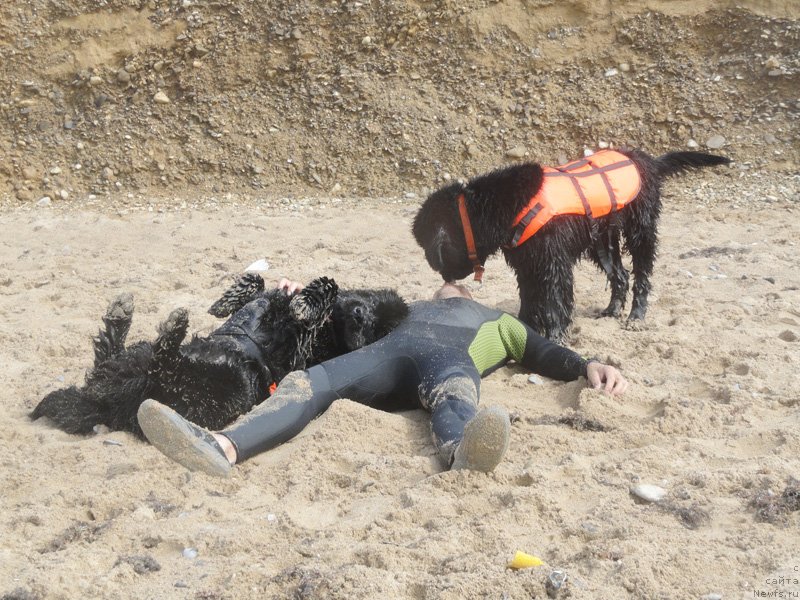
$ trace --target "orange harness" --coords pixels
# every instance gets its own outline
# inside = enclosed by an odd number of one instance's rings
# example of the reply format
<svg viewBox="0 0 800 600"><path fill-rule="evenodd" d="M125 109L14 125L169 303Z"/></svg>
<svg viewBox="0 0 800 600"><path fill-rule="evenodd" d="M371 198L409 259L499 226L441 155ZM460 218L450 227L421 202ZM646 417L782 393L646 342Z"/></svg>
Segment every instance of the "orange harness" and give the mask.
<svg viewBox="0 0 800 600"><path fill-rule="evenodd" d="M530 238L555 216L568 214L585 215L591 219L609 214L631 202L639 193L641 186L641 177L633 162L626 156L618 152L606 150L558 167L542 167L544 178L542 186L526 207L516 217L512 225L516 229L509 247L516 248Z"/></svg>

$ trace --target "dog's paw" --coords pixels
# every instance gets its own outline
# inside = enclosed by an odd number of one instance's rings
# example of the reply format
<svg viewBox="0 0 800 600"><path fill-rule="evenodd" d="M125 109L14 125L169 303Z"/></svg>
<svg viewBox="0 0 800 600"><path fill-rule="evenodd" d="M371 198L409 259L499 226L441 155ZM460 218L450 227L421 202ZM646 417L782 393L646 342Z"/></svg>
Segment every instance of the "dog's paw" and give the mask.
<svg viewBox="0 0 800 600"><path fill-rule="evenodd" d="M326 277L321 277L314 280L300 292L292 298L289 305L294 318L302 323L321 322L325 320L331 315L338 292L338 287L334 280Z"/></svg>
<svg viewBox="0 0 800 600"><path fill-rule="evenodd" d="M114 321L120 321L131 320L134 310L134 302L133 295L127 292L118 295L108 305L104 319Z"/></svg>
<svg viewBox="0 0 800 600"><path fill-rule="evenodd" d="M622 314L623 306L621 303L613 302L608 305L608 307L598 313L597 316L599 318L619 318Z"/></svg>
<svg viewBox="0 0 800 600"><path fill-rule="evenodd" d="M224 292L221 298L214 303L208 310L208 313L215 317L222 318L229 316L247 304L258 294L264 290L265 286L263 278L257 273L248 272L238 277L235 283Z"/></svg>
<svg viewBox="0 0 800 600"><path fill-rule="evenodd" d="M180 333L185 334L188 327L188 310L184 308L177 308L171 312L167 319L159 325L158 329L161 336L169 336L176 335Z"/></svg>
<svg viewBox="0 0 800 600"><path fill-rule="evenodd" d="M649 328L644 319L638 318L628 318L624 323L624 328L629 331L645 331Z"/></svg>

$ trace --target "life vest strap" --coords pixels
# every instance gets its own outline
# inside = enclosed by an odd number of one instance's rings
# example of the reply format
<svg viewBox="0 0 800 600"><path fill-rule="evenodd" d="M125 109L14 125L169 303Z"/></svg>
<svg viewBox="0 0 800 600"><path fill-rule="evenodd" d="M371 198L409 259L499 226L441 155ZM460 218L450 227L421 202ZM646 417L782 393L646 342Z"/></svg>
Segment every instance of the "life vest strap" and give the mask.
<svg viewBox="0 0 800 600"><path fill-rule="evenodd" d="M539 202L527 209L521 220L514 229L513 237L507 247L513 248L517 247L518 243L526 228L542 209L543 205Z"/></svg>

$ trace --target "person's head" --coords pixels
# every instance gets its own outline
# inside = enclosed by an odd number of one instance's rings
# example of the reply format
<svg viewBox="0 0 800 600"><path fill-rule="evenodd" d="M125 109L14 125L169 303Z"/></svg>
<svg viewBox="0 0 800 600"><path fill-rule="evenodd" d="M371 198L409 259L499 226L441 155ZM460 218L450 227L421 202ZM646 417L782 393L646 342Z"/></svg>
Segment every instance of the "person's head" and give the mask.
<svg viewBox="0 0 800 600"><path fill-rule="evenodd" d="M457 297L472 299L471 292L463 285L450 282L445 282L433 295L433 300L438 300Z"/></svg>

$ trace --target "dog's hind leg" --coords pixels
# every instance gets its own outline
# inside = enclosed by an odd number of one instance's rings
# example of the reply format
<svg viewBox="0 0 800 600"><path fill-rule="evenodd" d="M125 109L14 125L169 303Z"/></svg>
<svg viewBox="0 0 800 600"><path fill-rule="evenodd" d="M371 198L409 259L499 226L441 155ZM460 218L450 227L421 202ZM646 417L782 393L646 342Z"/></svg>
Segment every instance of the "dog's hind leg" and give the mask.
<svg viewBox="0 0 800 600"><path fill-rule="evenodd" d="M633 287L633 299L628 321L639 321L645 319L648 303L648 297L651 287L650 278L652 274L655 258L657 241L655 233L655 226L651 232L639 233L637 235L628 237L628 247L632 256L634 282Z"/></svg>
<svg viewBox="0 0 800 600"><path fill-rule="evenodd" d="M124 293L119 295L110 302L105 314L102 318L105 328L100 330L93 340L95 360L95 367L107 360L122 353L125 348L125 341L131 325L134 308L133 296L129 293Z"/></svg>
<svg viewBox="0 0 800 600"><path fill-rule="evenodd" d="M148 371L148 375L160 383L164 390L168 392L176 392L179 387L179 380L181 373L182 356L180 352L180 346L186 335L188 328L188 311L184 308L179 308L172 311L167 320L159 325L159 336L153 344L153 360Z"/></svg>

